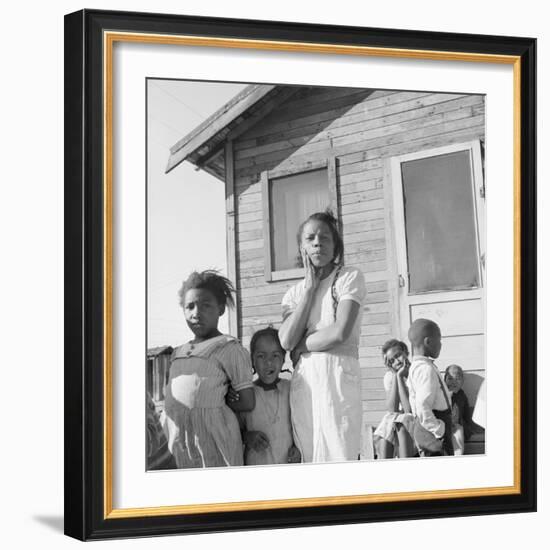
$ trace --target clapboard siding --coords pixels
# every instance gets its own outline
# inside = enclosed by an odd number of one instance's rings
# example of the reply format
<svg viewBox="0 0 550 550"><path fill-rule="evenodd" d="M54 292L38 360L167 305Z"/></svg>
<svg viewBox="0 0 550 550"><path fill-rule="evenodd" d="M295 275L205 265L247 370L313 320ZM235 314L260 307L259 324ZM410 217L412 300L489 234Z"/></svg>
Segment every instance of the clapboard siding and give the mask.
<svg viewBox="0 0 550 550"><path fill-rule="evenodd" d="M327 147L322 148L315 144L315 150L308 153L305 146L296 151L288 150L267 155L258 159L247 159L236 162L236 173L238 177L259 173L264 170L272 169L276 166L280 169L285 168L291 171L295 166L299 167L309 162L320 161L330 154L343 158L342 163L352 162L371 159L377 157L387 157L395 155L439 146L443 144L459 141L456 137L461 137L464 133L480 137L484 135L484 114L440 123L410 131L387 135L383 139L377 138L356 142L338 147L331 147L329 141L323 142ZM446 140L446 134L456 132L455 139ZM345 159L348 154L350 158Z"/></svg>
<svg viewBox="0 0 550 550"><path fill-rule="evenodd" d="M281 322L281 301L284 294L297 280L266 282L264 272L265 243L262 224L264 218L260 179L262 171L269 170L290 174L335 156L339 214L344 241L346 265L361 268L367 285L360 339L361 388L365 424L377 424L384 414L386 403L382 381L385 371L379 348L392 334L394 310L388 281L391 271L388 243L391 233L387 227L384 162L386 158L449 144L483 138L485 121L484 98L478 95L315 88L304 87L234 141L235 230L237 257L237 277L239 330L244 345L248 345L252 333L269 324L279 327Z"/></svg>
<svg viewBox="0 0 550 550"><path fill-rule="evenodd" d="M441 102L424 107L375 118L369 120L368 130L365 129L364 114L354 115L353 120L348 124L330 125L317 133L315 137L311 137L312 132L320 129L321 124L306 128L302 128L300 135L296 131L291 135L283 134L275 140L271 141L264 140L263 145L252 145L248 148L240 148L235 154L236 159L255 157L259 154L271 152L306 143L318 143L330 138L336 146L347 142L350 136L354 136L352 140L364 139L394 133L397 127L400 132L410 128L433 124L435 122L463 118L465 113L471 115L484 105L481 96L452 96L460 98L455 101L449 100L446 96L445 101L441 101L441 94L427 96L428 100L437 100ZM340 123L348 118L344 116L338 122Z"/></svg>

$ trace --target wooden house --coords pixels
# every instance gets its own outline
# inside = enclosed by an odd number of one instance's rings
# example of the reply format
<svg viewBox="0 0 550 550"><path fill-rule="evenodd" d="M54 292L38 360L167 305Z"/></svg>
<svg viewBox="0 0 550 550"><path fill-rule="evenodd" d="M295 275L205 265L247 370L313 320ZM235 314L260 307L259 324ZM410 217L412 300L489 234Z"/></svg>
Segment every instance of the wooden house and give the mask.
<svg viewBox="0 0 550 550"><path fill-rule="evenodd" d="M304 275L295 266L297 225L309 214L331 206L338 216L345 244L345 264L359 267L365 276L368 294L364 308L360 348L364 425L376 425L386 409L380 346L392 336L407 341L407 330L413 318L431 318L441 326L443 346L438 365L442 370L451 363L460 364L468 373L465 389L472 403L485 372L485 207L484 160L485 112L484 97L480 95L324 87L251 85L172 147L167 172L186 160L224 181L227 212L227 273L238 289L238 307L231 313L230 330L248 345L252 332L269 324L280 326L282 295Z"/></svg>

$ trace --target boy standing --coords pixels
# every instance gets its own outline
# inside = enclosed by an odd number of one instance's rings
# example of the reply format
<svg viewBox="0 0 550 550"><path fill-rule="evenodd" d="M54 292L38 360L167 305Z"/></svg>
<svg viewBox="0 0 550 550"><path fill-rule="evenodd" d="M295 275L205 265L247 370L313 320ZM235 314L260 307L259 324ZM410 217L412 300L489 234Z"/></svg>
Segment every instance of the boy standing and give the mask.
<svg viewBox="0 0 550 550"><path fill-rule="evenodd" d="M443 440L443 450L445 455L453 455L452 430L452 418L449 391L432 359L438 359L441 348L441 332L439 327L435 322L425 319L416 319L409 328L408 337L412 346L412 361L409 373L408 383L410 396L409 397L413 414L417 417L422 426L429 431L436 437Z"/></svg>

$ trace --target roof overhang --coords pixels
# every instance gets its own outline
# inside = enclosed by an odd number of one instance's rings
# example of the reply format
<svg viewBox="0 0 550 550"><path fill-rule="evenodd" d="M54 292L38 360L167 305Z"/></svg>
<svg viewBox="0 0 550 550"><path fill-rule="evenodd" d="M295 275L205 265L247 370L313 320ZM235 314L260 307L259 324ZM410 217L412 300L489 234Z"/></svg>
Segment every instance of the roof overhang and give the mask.
<svg viewBox="0 0 550 550"><path fill-rule="evenodd" d="M166 172L167 174L186 159L198 168L203 169L221 180L225 180L224 146L227 141L234 139L246 131L261 120L278 105L295 93L298 87L293 86L259 85L254 84L248 86L192 131L171 147Z"/></svg>

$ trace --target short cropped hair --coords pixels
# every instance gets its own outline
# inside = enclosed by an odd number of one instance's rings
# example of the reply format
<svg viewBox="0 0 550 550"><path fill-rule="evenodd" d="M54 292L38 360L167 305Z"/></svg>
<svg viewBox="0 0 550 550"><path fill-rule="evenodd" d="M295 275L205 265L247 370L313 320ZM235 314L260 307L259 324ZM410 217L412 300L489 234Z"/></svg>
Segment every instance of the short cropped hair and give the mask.
<svg viewBox="0 0 550 550"><path fill-rule="evenodd" d="M232 282L227 278L223 276L216 270L206 270L201 272L193 271L183 283L178 293L179 297L179 304L184 308L185 296L188 290L195 289L205 289L210 291L214 296L219 305L231 307L234 307L235 301L233 296L235 289Z"/></svg>
<svg viewBox="0 0 550 550"><path fill-rule="evenodd" d="M411 325L408 332L408 338L413 345L417 346L421 345L426 337L434 337L436 333L441 334L441 330L437 323L431 320L419 318L414 321Z"/></svg>
<svg viewBox="0 0 550 550"><path fill-rule="evenodd" d="M408 356L409 352L408 347L405 342L395 339L390 339L385 342L382 346L381 351L384 356L391 348L395 347L399 347L402 351L402 352Z"/></svg>
<svg viewBox="0 0 550 550"><path fill-rule="evenodd" d="M298 267L303 267L303 262L301 252L301 244L303 229L308 222L313 220L322 222L326 224L331 232L334 244L334 256L333 260L336 265L342 263L344 255L344 244L338 228L338 221L329 207L323 212L317 212L312 214L304 221L300 225L296 234L298 249L298 253L296 259L296 263Z"/></svg>

